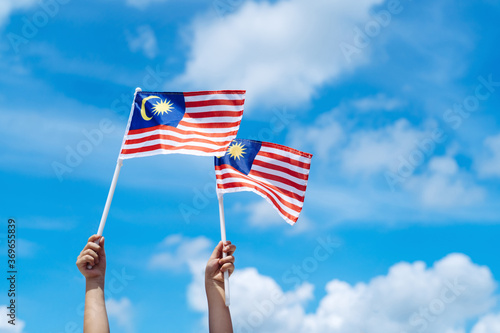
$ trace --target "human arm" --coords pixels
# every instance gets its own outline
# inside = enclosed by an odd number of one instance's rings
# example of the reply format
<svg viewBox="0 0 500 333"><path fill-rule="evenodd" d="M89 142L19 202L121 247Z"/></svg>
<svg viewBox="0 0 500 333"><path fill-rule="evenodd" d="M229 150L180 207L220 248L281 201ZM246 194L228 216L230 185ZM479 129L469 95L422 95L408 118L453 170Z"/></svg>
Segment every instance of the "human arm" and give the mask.
<svg viewBox="0 0 500 333"><path fill-rule="evenodd" d="M109 333L109 325L105 306L104 289L106 262L106 257L104 249L104 237L93 235L88 240L88 242L78 257L76 263L77 267L86 279L86 287L84 317L84 333ZM86 268L88 264L93 267L90 269ZM94 241L100 238L98 245Z"/></svg>
<svg viewBox="0 0 500 333"><path fill-rule="evenodd" d="M210 333L232 333L233 331L231 318L229 308L225 305L224 272L228 271L230 276L234 270L234 263L235 259L233 255L237 247L227 240L224 246L221 241L215 248L209 260L208 260L205 272L205 287L207 296L209 312L209 329ZM227 257L223 258L223 252L227 252Z"/></svg>

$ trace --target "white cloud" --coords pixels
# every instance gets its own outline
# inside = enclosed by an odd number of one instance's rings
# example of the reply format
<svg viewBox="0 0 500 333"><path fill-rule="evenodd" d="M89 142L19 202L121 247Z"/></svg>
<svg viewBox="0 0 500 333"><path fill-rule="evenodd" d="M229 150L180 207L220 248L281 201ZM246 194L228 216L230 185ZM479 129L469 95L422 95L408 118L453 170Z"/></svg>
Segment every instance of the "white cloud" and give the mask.
<svg viewBox="0 0 500 333"><path fill-rule="evenodd" d="M116 325L120 327L122 331L130 333L134 332L134 325L133 321L134 315L133 306L129 298L124 297L119 300L114 299L110 299L106 300L106 307L107 313L110 319L116 320Z"/></svg>
<svg viewBox="0 0 500 333"><path fill-rule="evenodd" d="M379 93L378 95L372 96L367 97L352 101L350 104L360 111L365 112L381 110L389 111L393 111L405 106L405 103L399 99L395 98L388 98L385 94Z"/></svg>
<svg viewBox="0 0 500 333"><path fill-rule="evenodd" d="M339 44L353 38L355 25L370 20L369 10L382 0L337 1L321 0L317 1L291 0L272 3L265 1L246 1L238 11L225 17L224 19L209 17L199 18L192 26L192 33L187 40L191 48L185 72L177 78L171 84L186 86L186 89L201 89L209 87L216 87L248 90L248 104L259 100L259 104L270 105L282 104L296 106L309 100L321 86L331 82L356 64L346 61ZM357 60L365 62L366 55L360 54Z"/></svg>
<svg viewBox="0 0 500 333"><path fill-rule="evenodd" d="M341 333L364 332L368 333L409 332L424 331L430 333L453 333L465 332L464 324L468 320L477 318L487 312L494 304L496 300L493 294L496 285L488 268L472 263L468 257L462 254L451 254L435 263L432 267L428 267L422 262L408 263L404 262L396 264L390 268L388 274L376 277L367 282L354 285L338 280L332 280L326 286L326 295L320 300L317 308L309 314L305 309L307 302L313 298L313 288L308 282L296 283L292 291L284 292L282 288L274 279L260 274L253 268L236 270L231 280L232 303L231 310L235 332L284 332L311 333L322 332ZM203 293L189 294L190 304L206 302ZM206 305L194 309L202 313L206 321ZM284 277L282 283L290 283Z"/></svg>
<svg viewBox="0 0 500 333"><path fill-rule="evenodd" d="M146 57L151 59L155 58L158 53L158 49L157 40L154 32L150 25L145 25L137 28L136 35L134 35L127 31L127 39L130 51L135 52L142 51Z"/></svg>
<svg viewBox="0 0 500 333"><path fill-rule="evenodd" d="M500 332L500 314L489 314L480 319L476 325L472 328L471 333L496 333Z"/></svg>
<svg viewBox="0 0 500 333"><path fill-rule="evenodd" d="M408 182L407 190L408 189L418 194L422 203L425 207L444 208L462 206L468 206L482 201L485 196L485 191L474 183L464 172L460 172L457 162L452 156L443 156L441 157L435 157L430 160L426 172L422 175L412 177Z"/></svg>
<svg viewBox="0 0 500 333"><path fill-rule="evenodd" d="M25 326L25 322L17 317L17 312L16 314L15 325L9 324L8 321L12 319L9 317L9 312L7 308L7 305L0 305L0 315L2 319L1 321L0 319L0 333L22 333Z"/></svg>
<svg viewBox="0 0 500 333"><path fill-rule="evenodd" d="M332 150L340 144L344 138L345 134L342 125L336 120L336 109L318 116L314 123L309 126L305 126L302 124L294 126L290 129L287 141L291 147L307 151L311 149L315 158L326 159L330 159L332 155Z"/></svg>
<svg viewBox="0 0 500 333"><path fill-rule="evenodd" d="M248 220L252 226L255 226L261 228L267 228L273 226L281 225L284 221L281 217L272 206L267 201L263 200L259 200L259 201L248 204L245 209L249 214Z"/></svg>
<svg viewBox="0 0 500 333"><path fill-rule="evenodd" d="M206 307L206 300L203 298L205 294L204 285L204 272L206 264L212 252L212 243L208 238L201 236L194 238L185 237L178 234L167 236L159 245L157 253L152 256L149 262L150 269L158 269L178 272L187 268L194 278L187 291L189 303L191 307L200 311ZM200 295L202 298L196 297Z"/></svg>
<svg viewBox="0 0 500 333"><path fill-rule="evenodd" d="M398 157L405 156L415 147L419 139L425 136L425 131L414 128L406 119L399 119L395 123L379 129L371 130L360 130L351 134L351 139L349 143L340 154L342 166L343 170L348 174L363 174L368 175L380 172L394 168L398 161Z"/></svg>
<svg viewBox="0 0 500 333"><path fill-rule="evenodd" d="M179 271L185 268L198 269L201 265L203 268L210 255L212 243L209 239L203 236L192 238L185 237L181 235L177 234L166 237L159 245L157 253L152 256L149 261L149 267L152 269L158 269L175 271Z"/></svg>
<svg viewBox="0 0 500 333"><path fill-rule="evenodd" d="M500 134L489 137L485 139L484 144L488 150L489 154L488 158L484 159L479 162L478 167L479 174L483 177L500 177Z"/></svg>
<svg viewBox="0 0 500 333"><path fill-rule="evenodd" d="M0 3L0 25L3 25L12 12L16 10L22 9L26 9L34 5L39 1L36 0L2 0Z"/></svg>

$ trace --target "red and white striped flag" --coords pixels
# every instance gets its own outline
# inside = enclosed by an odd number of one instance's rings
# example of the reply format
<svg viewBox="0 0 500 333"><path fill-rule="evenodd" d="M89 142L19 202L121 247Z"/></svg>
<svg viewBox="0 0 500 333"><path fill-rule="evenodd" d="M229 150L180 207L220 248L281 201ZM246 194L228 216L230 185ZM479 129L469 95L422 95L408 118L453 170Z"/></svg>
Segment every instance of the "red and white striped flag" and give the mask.
<svg viewBox="0 0 500 333"><path fill-rule="evenodd" d="M209 91L176 93L166 92L137 92L122 146L119 158L123 159L161 154L177 153L204 156L223 156L228 146L237 134L243 113L245 97L245 91L239 90L224 90L220 91Z"/></svg>
<svg viewBox="0 0 500 333"><path fill-rule="evenodd" d="M289 224L293 225L297 220L302 209L307 185L312 155L284 146L272 143L241 139L235 139L228 148L226 155L220 158L215 157L215 168L217 188L217 193L220 194L243 191L252 191L265 198Z"/></svg>

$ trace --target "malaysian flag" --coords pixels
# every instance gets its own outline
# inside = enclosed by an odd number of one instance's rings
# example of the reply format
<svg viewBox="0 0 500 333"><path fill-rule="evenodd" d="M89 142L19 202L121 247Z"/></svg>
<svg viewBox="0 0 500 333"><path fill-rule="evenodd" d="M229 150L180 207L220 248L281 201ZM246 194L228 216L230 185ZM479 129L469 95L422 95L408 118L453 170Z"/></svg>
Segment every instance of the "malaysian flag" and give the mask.
<svg viewBox="0 0 500 333"><path fill-rule="evenodd" d="M245 98L245 91L239 90L224 90L220 91L180 92L137 92L127 127L119 158L123 159L161 154L177 153L204 156L223 156L228 146L236 136L242 117Z"/></svg>
<svg viewBox="0 0 500 333"><path fill-rule="evenodd" d="M284 146L272 143L241 139L235 139L228 148L226 153L222 158L215 157L215 168L217 188L217 193L221 194L242 191L252 191L260 195L273 205L278 212L289 224L293 225L297 220L302 209L306 190L312 155Z"/></svg>

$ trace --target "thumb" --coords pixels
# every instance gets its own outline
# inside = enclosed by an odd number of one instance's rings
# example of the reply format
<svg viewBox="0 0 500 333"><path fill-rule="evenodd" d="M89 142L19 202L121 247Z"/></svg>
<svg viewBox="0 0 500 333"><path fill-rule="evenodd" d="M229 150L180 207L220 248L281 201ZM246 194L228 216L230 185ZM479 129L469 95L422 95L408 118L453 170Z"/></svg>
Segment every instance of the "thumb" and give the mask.
<svg viewBox="0 0 500 333"><path fill-rule="evenodd" d="M104 247L105 241L104 236L102 236L99 242L100 247L101 245L100 254L101 256L105 257L105 252Z"/></svg>
<svg viewBox="0 0 500 333"><path fill-rule="evenodd" d="M223 245L221 240L214 249L212 255L211 253L210 259L216 259L220 258L222 250L222 247Z"/></svg>

